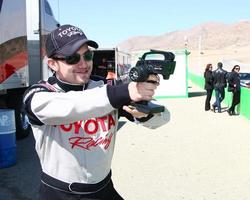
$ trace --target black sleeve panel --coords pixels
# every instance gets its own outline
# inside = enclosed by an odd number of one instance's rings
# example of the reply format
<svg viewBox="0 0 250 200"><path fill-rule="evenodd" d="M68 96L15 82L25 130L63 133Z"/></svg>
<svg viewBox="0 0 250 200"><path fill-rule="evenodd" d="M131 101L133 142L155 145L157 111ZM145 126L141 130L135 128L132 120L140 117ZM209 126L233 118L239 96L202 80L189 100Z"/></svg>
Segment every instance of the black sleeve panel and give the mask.
<svg viewBox="0 0 250 200"><path fill-rule="evenodd" d="M110 102L113 107L118 109L122 107L124 105L128 105L131 101L129 94L128 88L128 84L122 84L120 85L107 85L107 94Z"/></svg>
<svg viewBox="0 0 250 200"><path fill-rule="evenodd" d="M42 92L53 92L46 87L42 85L36 84L26 90L23 96L23 104L25 111L30 123L36 125L43 125L43 124L35 115L32 111L31 106L31 101L35 93Z"/></svg>

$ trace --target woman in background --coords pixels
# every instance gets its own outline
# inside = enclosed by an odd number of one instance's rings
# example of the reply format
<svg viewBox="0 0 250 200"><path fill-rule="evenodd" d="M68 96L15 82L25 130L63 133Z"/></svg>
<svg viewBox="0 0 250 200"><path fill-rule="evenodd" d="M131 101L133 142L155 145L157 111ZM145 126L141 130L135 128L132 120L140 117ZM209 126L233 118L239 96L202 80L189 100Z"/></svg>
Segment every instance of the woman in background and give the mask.
<svg viewBox="0 0 250 200"><path fill-rule="evenodd" d="M235 108L240 102L240 77L239 75L240 67L239 65L235 65L231 71L231 72L228 78L228 91L232 92L233 95L232 102L231 106L227 111L229 115L235 115Z"/></svg>
<svg viewBox="0 0 250 200"><path fill-rule="evenodd" d="M210 62L208 65L207 63L204 74L205 82L205 87L204 87L207 92L205 103L205 111L211 110L210 109L210 103L212 95L213 89L214 89L213 84L212 68L212 64Z"/></svg>

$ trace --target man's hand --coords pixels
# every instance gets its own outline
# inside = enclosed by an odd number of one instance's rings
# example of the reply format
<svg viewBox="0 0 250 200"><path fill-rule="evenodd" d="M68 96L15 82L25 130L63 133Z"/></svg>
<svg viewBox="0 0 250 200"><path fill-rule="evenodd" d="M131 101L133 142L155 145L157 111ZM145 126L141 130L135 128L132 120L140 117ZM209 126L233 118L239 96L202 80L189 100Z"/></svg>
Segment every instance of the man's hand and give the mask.
<svg viewBox="0 0 250 200"><path fill-rule="evenodd" d="M132 100L132 101L136 102L144 100L148 101L152 100L153 96L154 96L155 92L156 89L159 84L159 77L155 75L150 75L147 81L150 81L148 82L130 82L128 88L130 97Z"/></svg>
<svg viewBox="0 0 250 200"><path fill-rule="evenodd" d="M133 117L138 118L146 117L149 115L141 112L140 112L135 108L131 106L123 106L123 110L124 110L132 115Z"/></svg>

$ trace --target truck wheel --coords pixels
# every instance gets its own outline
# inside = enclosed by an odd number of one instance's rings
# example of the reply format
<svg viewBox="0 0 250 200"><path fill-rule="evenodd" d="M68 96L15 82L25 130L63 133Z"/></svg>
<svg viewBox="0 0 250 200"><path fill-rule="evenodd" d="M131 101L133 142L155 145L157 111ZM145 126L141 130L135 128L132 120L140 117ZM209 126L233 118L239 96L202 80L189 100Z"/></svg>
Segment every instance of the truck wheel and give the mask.
<svg viewBox="0 0 250 200"><path fill-rule="evenodd" d="M16 129L16 138L17 140L22 139L28 136L31 130L30 124L29 124L27 116L25 114L20 107L15 110Z"/></svg>
<svg viewBox="0 0 250 200"><path fill-rule="evenodd" d="M31 131L31 128L29 122L28 124L28 120L27 116L26 116L22 106L22 100L23 92L20 88L19 90L15 89L17 90L12 90L9 92L8 107L15 110L16 131L16 138L17 140L22 139L28 136Z"/></svg>

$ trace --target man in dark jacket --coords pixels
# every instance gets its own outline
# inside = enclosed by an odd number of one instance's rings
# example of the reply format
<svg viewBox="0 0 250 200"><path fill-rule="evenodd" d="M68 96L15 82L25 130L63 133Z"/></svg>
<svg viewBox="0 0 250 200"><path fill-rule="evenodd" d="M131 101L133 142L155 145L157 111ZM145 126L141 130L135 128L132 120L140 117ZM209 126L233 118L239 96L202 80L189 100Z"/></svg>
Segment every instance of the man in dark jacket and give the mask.
<svg viewBox="0 0 250 200"><path fill-rule="evenodd" d="M216 100L213 105L213 109L215 113L215 109L217 108L219 113L221 113L221 102L224 100L225 96L225 88L227 85L227 80L226 82L227 74L227 70L226 72L223 68L222 70L223 65L220 61L217 65L217 69L212 73L213 77L213 82L215 93Z"/></svg>

